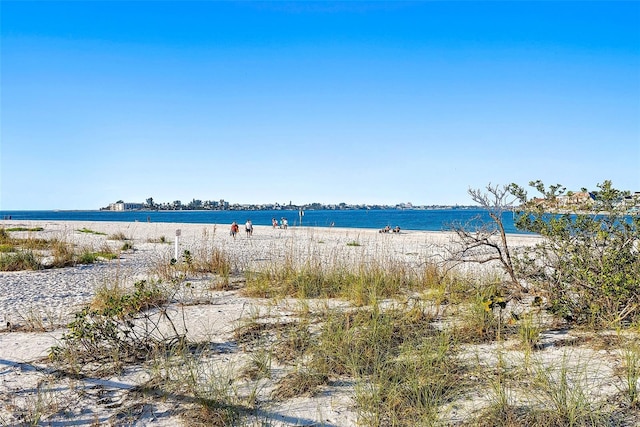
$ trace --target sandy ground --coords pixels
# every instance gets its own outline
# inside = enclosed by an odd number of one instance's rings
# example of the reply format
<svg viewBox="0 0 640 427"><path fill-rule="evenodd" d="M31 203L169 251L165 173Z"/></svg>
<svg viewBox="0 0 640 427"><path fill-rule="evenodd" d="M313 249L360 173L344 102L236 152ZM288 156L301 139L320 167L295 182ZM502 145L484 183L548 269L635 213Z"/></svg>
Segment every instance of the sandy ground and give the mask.
<svg viewBox="0 0 640 427"><path fill-rule="evenodd" d="M62 239L77 246L98 249L107 245L115 249L122 246L122 241L110 240L111 236L122 233L135 249L123 252L118 260L65 268L36 271L0 272L0 425L31 423L43 425L108 425L165 426L184 425L184 421L176 415L171 399L132 398L130 390L149 378L149 372L140 366L132 367L119 377L74 379L51 375L51 365L45 361L50 348L59 343L65 325L82 306L90 302L99 288L117 283L126 286L151 276L155 268L187 250L194 254L216 247L230 254L238 274L292 257L299 261L319 256L325 263L335 259L358 262L375 257L419 266L427 262L443 262L454 235L442 232L404 231L400 233L380 233L376 230L329 228L290 228L285 230L257 225L251 238L242 231L234 240L229 234L229 225L200 224L98 222L3 221L2 227L44 227L42 232L12 232L13 237L27 236ZM170 308L191 340L212 342L216 356L210 360L209 369L232 378L234 369L246 362L246 356L233 338L233 331L248 314L262 311L286 317L296 311L296 301L272 302L242 297L236 289L224 291L212 291L211 280L196 278L179 298L182 302L190 300L207 302ZM272 425L292 426L299 425L356 426L358 421L352 398L353 384L337 383L315 398L302 397L263 405L251 425L260 425L267 420ZM600 376L610 379L612 375L612 352L594 350L588 357L592 357ZM513 246L530 245L536 242L537 237L514 235L509 240ZM481 363L491 363L487 349L472 348L467 351ZM452 410L453 418L469 409L463 406L478 403L468 402ZM28 327L45 326L49 332L29 332ZM610 380L603 380L602 390L614 386ZM476 268L466 266L468 274L481 274ZM82 233L83 229L105 234ZM266 391L273 385L263 384ZM557 338L551 335L544 338L550 340ZM548 357L561 357L561 352ZM276 370L275 377L284 375Z"/></svg>

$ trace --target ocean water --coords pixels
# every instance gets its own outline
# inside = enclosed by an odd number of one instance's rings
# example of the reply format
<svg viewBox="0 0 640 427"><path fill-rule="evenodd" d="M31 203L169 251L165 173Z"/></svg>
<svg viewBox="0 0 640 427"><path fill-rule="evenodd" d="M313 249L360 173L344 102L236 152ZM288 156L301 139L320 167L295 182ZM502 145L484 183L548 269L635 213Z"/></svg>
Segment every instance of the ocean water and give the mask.
<svg viewBox="0 0 640 427"><path fill-rule="evenodd" d="M399 210L394 209L376 210L307 210L302 217L297 210L225 211L102 211L97 210L83 211L67 211L63 210L45 211L0 211L0 218L9 218L16 220L63 220L86 221L161 222L184 223L227 224L236 221L241 224L250 218L254 225L271 225L273 217L280 221L285 216L290 226L298 226L302 222L302 226L382 229L388 225L392 228L398 226L403 230L448 231L453 223L469 223L474 227L483 222L491 223L490 217L485 209L463 209ZM504 212L503 221L506 233L523 233L515 228L512 212Z"/></svg>

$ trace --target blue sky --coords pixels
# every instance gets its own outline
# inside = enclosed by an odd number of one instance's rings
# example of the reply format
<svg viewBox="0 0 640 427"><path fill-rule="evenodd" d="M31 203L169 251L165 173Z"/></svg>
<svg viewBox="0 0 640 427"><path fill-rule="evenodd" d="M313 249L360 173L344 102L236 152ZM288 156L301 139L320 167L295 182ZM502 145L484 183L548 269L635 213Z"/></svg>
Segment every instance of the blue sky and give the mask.
<svg viewBox="0 0 640 427"><path fill-rule="evenodd" d="M237 203L358 203L471 204L467 189L514 182L524 185L538 178L549 184L561 183L571 189L590 188L609 178L617 188L640 192L640 2L323 2L195 2L1 1L0 209L95 209L120 199L139 203L152 196L156 202L226 199Z"/></svg>

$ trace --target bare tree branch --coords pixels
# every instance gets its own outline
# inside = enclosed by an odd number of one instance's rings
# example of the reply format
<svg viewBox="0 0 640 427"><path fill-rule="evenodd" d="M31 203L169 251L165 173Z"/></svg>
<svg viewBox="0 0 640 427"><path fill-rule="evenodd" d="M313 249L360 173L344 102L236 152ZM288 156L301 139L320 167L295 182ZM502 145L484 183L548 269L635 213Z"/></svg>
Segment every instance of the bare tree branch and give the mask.
<svg viewBox="0 0 640 427"><path fill-rule="evenodd" d="M508 186L493 185L488 184L485 189L469 189L468 193L473 201L486 210L491 220L490 223L481 218L475 218L472 222L465 224L455 224L452 228L458 237L460 246L453 254L453 259L463 262L482 264L493 262L498 262L503 270L510 277L510 282L518 292L527 292L527 288L522 285L516 274L503 222L503 213L510 211L515 200L512 196Z"/></svg>

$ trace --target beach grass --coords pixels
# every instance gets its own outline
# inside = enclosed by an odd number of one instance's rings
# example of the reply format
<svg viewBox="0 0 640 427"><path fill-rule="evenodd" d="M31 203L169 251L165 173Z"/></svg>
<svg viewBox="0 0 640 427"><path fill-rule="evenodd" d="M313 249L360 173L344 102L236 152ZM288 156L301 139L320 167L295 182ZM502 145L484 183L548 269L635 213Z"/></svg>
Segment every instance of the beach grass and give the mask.
<svg viewBox="0 0 640 427"><path fill-rule="evenodd" d="M81 233L85 233L99 235L107 235L107 233L95 231L87 228L85 227L82 228L77 230L77 231Z"/></svg>
<svg viewBox="0 0 640 427"><path fill-rule="evenodd" d="M266 414L304 399L321 399L342 387L349 389L349 406L359 426L421 426L444 425L479 426L566 426L626 425L638 412L639 351L636 341L616 337L601 345L616 368L613 375L605 375L588 355L598 351L596 340L565 338L549 343L548 331L556 332L557 319L542 316L542 306L533 299L522 302L505 294L499 277L492 273L458 272L421 255L407 255L417 262L404 262L385 248L360 237L361 247L346 246L347 238L334 245L309 243L303 248L285 244L281 253L270 247L250 262L227 250L231 244L253 245L250 241L219 242L219 235L201 236L202 245L182 247L177 260L169 250L160 252L144 280L107 282L95 292L93 300L76 314L59 345L51 350L51 359L58 370L79 377L113 378L133 367L148 374L129 396L142 401L160 400L171 405L175 414L187 425L270 425L275 422ZM197 299L203 308L224 309L215 302L223 295L232 295L244 303L224 335L218 331L228 325L212 324L210 336L195 338L186 331L192 328L185 310ZM63 265L77 261L84 250L87 258L109 258L108 245L85 249L60 238L48 241L46 250ZM24 418L38 422L53 411L53 405L36 405ZM617 386L617 395L600 394L605 384L600 377ZM32 318L33 330L49 328L43 319ZM13 245L16 241L1 233L2 244ZM29 253L23 249L1 255ZM160 241L146 238L149 246ZM579 331L594 336L596 331Z"/></svg>
<svg viewBox="0 0 640 427"><path fill-rule="evenodd" d="M23 237L13 237L6 231L15 229L0 229L0 271L38 270L48 268L62 268L79 264L91 264L101 260L112 260L118 258L118 254L105 244L101 245L100 249L96 250L89 247L79 247L68 240L63 236L59 236L48 239L33 236ZM24 229L31 232L43 231L43 227ZM101 234L92 232L92 234Z"/></svg>

